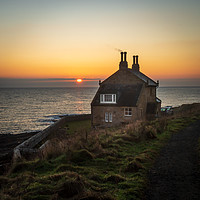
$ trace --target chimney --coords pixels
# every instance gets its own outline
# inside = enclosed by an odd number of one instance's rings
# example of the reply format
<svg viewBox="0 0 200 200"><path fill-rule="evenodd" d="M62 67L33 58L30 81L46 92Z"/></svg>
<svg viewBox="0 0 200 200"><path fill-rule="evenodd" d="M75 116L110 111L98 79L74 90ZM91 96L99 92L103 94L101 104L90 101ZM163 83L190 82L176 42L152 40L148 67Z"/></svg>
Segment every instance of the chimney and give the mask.
<svg viewBox="0 0 200 200"><path fill-rule="evenodd" d="M123 62L123 52L121 52L121 62Z"/></svg>
<svg viewBox="0 0 200 200"><path fill-rule="evenodd" d="M127 52L121 52L121 60L119 65L119 69L122 70L124 70L128 68L128 64L126 60L126 58Z"/></svg>
<svg viewBox="0 0 200 200"><path fill-rule="evenodd" d="M136 64L138 64L138 55L136 55Z"/></svg>
<svg viewBox="0 0 200 200"><path fill-rule="evenodd" d="M133 56L133 66L135 63L135 56Z"/></svg>
<svg viewBox="0 0 200 200"><path fill-rule="evenodd" d="M124 60L126 63L126 58L127 52L124 52Z"/></svg>
<svg viewBox="0 0 200 200"><path fill-rule="evenodd" d="M133 61L132 70L136 71L140 71L139 68L140 68L138 62L138 55L134 56L133 57Z"/></svg>

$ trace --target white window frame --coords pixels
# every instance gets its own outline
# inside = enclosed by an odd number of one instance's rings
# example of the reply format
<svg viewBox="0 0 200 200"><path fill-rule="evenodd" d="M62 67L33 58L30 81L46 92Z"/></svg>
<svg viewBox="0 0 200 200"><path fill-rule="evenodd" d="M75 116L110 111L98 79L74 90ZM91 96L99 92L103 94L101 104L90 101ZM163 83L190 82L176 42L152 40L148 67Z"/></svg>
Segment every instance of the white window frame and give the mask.
<svg viewBox="0 0 200 200"><path fill-rule="evenodd" d="M109 122L112 122L112 113L109 113Z"/></svg>
<svg viewBox="0 0 200 200"><path fill-rule="evenodd" d="M109 122L109 116L108 112L105 112L105 122Z"/></svg>
<svg viewBox="0 0 200 200"><path fill-rule="evenodd" d="M105 122L108 122L106 123L110 122L110 124L113 120L113 118L112 113L106 112L105 113Z"/></svg>
<svg viewBox="0 0 200 200"><path fill-rule="evenodd" d="M132 108L128 107L126 108L124 108L124 116L132 116Z"/></svg>
<svg viewBox="0 0 200 200"><path fill-rule="evenodd" d="M110 103L108 104L112 103L115 104L116 102L116 94L100 94L100 103ZM106 100L106 96L108 96L111 95L110 98L111 96L111 101Z"/></svg>

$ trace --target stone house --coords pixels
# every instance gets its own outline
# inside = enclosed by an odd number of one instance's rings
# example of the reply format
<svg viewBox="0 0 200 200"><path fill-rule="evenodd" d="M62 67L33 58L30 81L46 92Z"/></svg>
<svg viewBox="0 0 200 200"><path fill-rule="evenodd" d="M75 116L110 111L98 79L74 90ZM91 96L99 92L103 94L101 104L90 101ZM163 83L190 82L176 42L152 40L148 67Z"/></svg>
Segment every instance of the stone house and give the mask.
<svg viewBox="0 0 200 200"><path fill-rule="evenodd" d="M106 79L102 82L99 82L99 88L91 103L92 125L93 127L97 126L104 127L110 127L128 123L133 122L137 120L142 120L153 119L159 116L160 112L161 104L161 100L156 97L156 89L160 83L154 81L145 75L140 71L140 67L138 63L138 56L133 56L133 63L132 68L128 68L128 64L126 58L127 52L121 52L121 60L119 64L119 70Z"/></svg>

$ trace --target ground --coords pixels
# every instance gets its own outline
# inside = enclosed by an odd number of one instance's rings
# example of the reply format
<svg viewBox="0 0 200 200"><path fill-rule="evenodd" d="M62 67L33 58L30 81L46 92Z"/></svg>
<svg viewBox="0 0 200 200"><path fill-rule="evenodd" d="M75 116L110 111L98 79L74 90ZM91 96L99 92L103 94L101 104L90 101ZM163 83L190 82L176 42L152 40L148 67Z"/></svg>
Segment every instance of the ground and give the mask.
<svg viewBox="0 0 200 200"><path fill-rule="evenodd" d="M151 200L170 200L174 199L178 200L200 199L200 178L198 144L198 140L200 136L200 119L194 123L177 134L172 135L171 139L170 139L168 144L161 150L161 153L154 166L149 173L149 189L146 194L146 199Z"/></svg>
<svg viewBox="0 0 200 200"><path fill-rule="evenodd" d="M12 158L13 150L15 147L32 136L38 132L33 132L35 133L31 133L13 134L0 134L0 175L3 174L4 171L7 163L9 164Z"/></svg>
<svg viewBox="0 0 200 200"><path fill-rule="evenodd" d="M197 150L198 139L200 138L199 127L200 129L200 119L199 112L196 108L197 114L192 111L192 117L183 113L177 117L175 115L149 122L139 122L135 124L130 124L120 129L102 129L89 131L76 123L68 124L60 130L69 132L65 141L59 134L55 134L56 138L52 138L49 150L45 155L41 154L31 160L22 160L10 166L9 171L4 176L0 176L0 199L4 200L25 199L31 200L40 199L46 200L49 199L86 199L135 200L148 199L200 199L198 189L200 185L198 156L200 152L200 139L199 142L199 149ZM149 189L145 192L148 181L149 177ZM75 128L82 127L78 132ZM84 123L87 129L89 123ZM153 163L156 164L152 169ZM160 151L160 157L158 157ZM161 150L164 145L165 147Z"/></svg>

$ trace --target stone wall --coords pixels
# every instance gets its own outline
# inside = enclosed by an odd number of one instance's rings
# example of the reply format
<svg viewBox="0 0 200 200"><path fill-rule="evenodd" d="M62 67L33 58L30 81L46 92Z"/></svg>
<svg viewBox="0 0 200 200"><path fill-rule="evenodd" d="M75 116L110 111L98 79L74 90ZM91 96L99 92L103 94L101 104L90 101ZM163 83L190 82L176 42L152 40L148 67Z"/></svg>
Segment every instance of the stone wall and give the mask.
<svg viewBox="0 0 200 200"><path fill-rule="evenodd" d="M137 107L131 107L132 109L132 116L124 116L124 108L126 107L122 107L112 106L113 107L105 106L93 106L92 110L93 116L93 127L97 126L100 127L105 127L118 126L123 124L132 122L138 119L138 112ZM105 122L105 115L106 111L108 113L112 113L112 122Z"/></svg>
<svg viewBox="0 0 200 200"><path fill-rule="evenodd" d="M81 115L73 115L65 116L63 117L59 120L42 131L36 134L16 147L14 148L14 152L13 159L15 160L21 157L21 153L24 152L28 152L32 153L38 150L34 149L35 145L36 146L48 136L53 133L68 122L75 121L79 121L84 120L91 119L91 114L83 114Z"/></svg>
<svg viewBox="0 0 200 200"><path fill-rule="evenodd" d="M97 126L102 127L107 127L118 126L124 124L133 122L137 120L145 120L146 118L146 111L147 101L150 94L150 90L143 85L143 87L138 100L136 107L131 107L132 109L132 116L124 116L124 108L126 107L121 107L112 105L98 106L93 106L91 107L92 115L92 125L93 127ZM105 112L112 113L112 122L105 122ZM152 98L154 98L155 91L153 89L152 94Z"/></svg>

